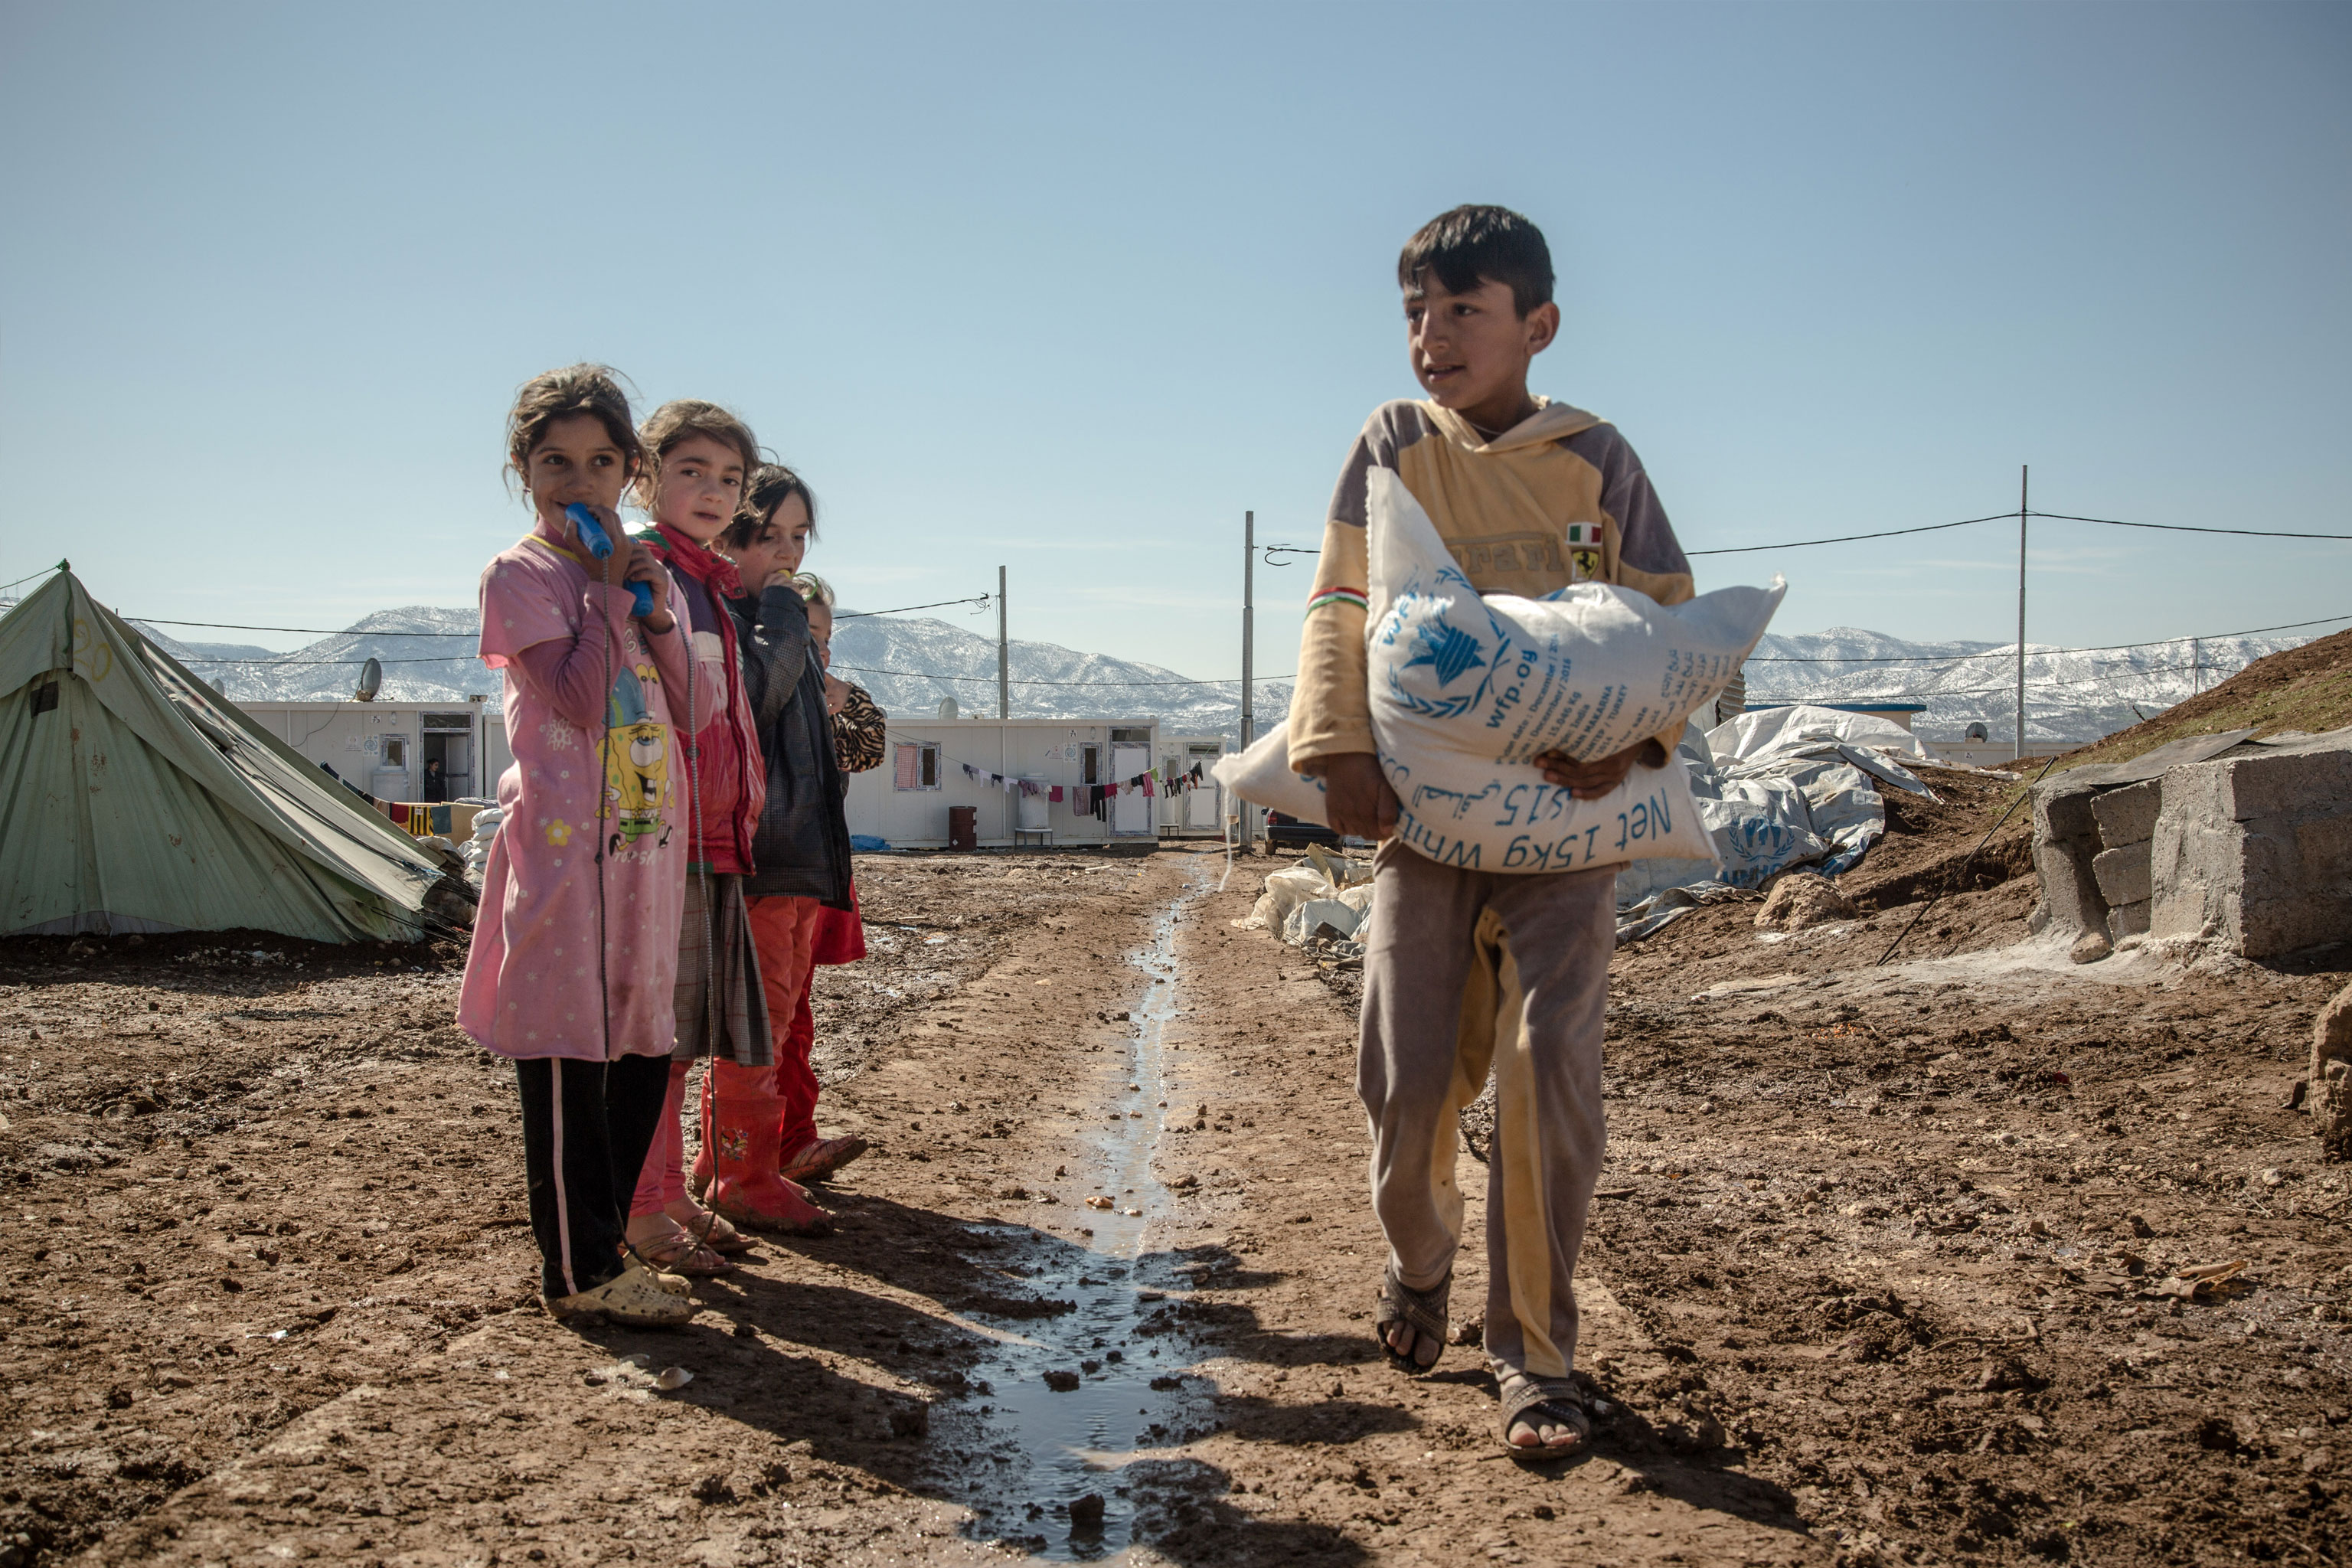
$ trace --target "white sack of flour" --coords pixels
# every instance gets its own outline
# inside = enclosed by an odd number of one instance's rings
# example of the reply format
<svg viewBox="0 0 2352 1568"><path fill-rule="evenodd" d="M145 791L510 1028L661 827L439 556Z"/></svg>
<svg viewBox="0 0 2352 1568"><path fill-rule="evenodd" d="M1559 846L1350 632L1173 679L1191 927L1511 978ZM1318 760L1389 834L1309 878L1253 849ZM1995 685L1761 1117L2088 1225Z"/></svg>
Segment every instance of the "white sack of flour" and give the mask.
<svg viewBox="0 0 2352 1568"><path fill-rule="evenodd" d="M1723 589L1668 608L1634 591L1600 583L1576 583L1541 599L1479 595L1456 565L1423 510L1393 472L1375 468L1370 475L1370 574L1368 644L1371 721L1381 766L1401 801L1400 838L1439 863L1505 872L1558 872L1657 858L1715 860L1680 760L1655 770L1637 765L1610 795L1584 802L1545 782L1533 758L1554 749L1583 761L1604 757L1673 729L1715 700L1762 634L1786 587ZM1324 822L1321 781L1298 777L1286 765L1286 738L1277 731L1214 771L1241 797L1307 820Z"/></svg>

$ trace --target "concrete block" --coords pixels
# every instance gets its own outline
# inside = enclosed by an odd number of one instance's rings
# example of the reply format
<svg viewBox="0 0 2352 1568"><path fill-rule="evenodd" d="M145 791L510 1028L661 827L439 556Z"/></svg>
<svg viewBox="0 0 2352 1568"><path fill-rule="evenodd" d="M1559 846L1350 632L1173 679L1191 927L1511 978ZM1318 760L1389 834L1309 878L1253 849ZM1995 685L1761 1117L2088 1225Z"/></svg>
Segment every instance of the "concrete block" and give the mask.
<svg viewBox="0 0 2352 1568"><path fill-rule="evenodd" d="M2105 849L2094 858L2093 867L2095 882L2110 911L2116 906L2146 901L2151 895L2151 847L2147 841L2123 847Z"/></svg>
<svg viewBox="0 0 2352 1568"><path fill-rule="evenodd" d="M2352 940L2352 746L2275 755L2233 758L2178 767L2165 775L2162 801L2150 847L2151 934L2159 937L2204 935L2251 959Z"/></svg>
<svg viewBox="0 0 2352 1568"><path fill-rule="evenodd" d="M2125 787L2107 790L2094 796L2091 805L2104 849L2114 850L2150 840L2160 805L2162 782L2160 778Z"/></svg>
<svg viewBox="0 0 2352 1568"><path fill-rule="evenodd" d="M2028 923L2036 933L2054 928L2070 938L2084 931L2105 930L2105 907L2092 869L2092 860L2100 848L2096 821L2092 811L2095 785L2072 782L2063 777L2037 785L2032 792L2035 865L2041 896Z"/></svg>
<svg viewBox="0 0 2352 1568"><path fill-rule="evenodd" d="M2109 909L2107 920L2107 931L2112 941L2119 942L2128 936L2146 933L2150 926L2152 900L2142 900Z"/></svg>
<svg viewBox="0 0 2352 1568"><path fill-rule="evenodd" d="M2326 750L2231 759L2222 763L2199 764L2227 768L2230 807L2234 819L2242 821L2278 816L2305 816L2331 805L2338 813L2352 808L2352 745Z"/></svg>

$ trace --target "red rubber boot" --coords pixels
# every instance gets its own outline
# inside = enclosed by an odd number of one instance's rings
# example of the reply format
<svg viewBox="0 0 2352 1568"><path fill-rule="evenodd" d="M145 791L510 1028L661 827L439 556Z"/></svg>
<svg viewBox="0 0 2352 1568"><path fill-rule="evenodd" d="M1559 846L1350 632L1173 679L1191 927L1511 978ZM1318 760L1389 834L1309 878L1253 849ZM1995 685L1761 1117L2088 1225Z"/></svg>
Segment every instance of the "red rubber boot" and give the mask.
<svg viewBox="0 0 2352 1568"><path fill-rule="evenodd" d="M729 1061L713 1061L706 1084L703 1123L704 1147L712 1162L713 1178L705 1195L708 1205L737 1225L763 1231L812 1236L830 1234L831 1215L810 1201L803 1191L779 1174L779 1127L782 1107L773 1068L748 1068Z"/></svg>

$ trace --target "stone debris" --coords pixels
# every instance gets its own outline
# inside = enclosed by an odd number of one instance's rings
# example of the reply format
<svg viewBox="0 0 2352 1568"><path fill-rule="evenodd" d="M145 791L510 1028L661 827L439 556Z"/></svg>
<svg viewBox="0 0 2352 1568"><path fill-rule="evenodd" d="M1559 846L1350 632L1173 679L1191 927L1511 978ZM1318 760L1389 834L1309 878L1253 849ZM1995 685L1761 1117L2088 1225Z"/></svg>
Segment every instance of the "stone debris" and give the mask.
<svg viewBox="0 0 2352 1568"><path fill-rule="evenodd" d="M1754 920L1759 930L1793 931L1857 917L1857 909L1828 878L1811 870L1795 870L1781 875L1771 883L1765 901Z"/></svg>
<svg viewBox="0 0 2352 1568"><path fill-rule="evenodd" d="M2312 1089L2313 1113L2318 1121L2323 1158L2333 1161L2352 1160L2352 984L2347 984L2321 1010L2315 1021L2309 1081Z"/></svg>

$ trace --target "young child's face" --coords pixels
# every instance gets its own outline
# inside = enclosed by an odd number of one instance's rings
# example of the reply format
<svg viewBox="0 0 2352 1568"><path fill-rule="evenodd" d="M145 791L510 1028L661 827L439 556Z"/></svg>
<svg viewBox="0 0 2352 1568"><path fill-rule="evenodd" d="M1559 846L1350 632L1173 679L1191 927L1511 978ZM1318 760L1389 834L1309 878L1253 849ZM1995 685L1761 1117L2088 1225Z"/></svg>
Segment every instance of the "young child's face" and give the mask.
<svg viewBox="0 0 2352 1568"><path fill-rule="evenodd" d="M576 501L610 511L617 508L630 475L626 455L613 440L602 421L591 415L573 415L553 421L525 459L522 479L539 516L552 529L565 528L564 509Z"/></svg>
<svg viewBox="0 0 2352 1568"><path fill-rule="evenodd" d="M780 503L753 541L735 552L736 564L746 587L755 593L779 573L785 578L798 572L804 557L811 523L806 502L795 494Z"/></svg>
<svg viewBox="0 0 2352 1568"><path fill-rule="evenodd" d="M659 461L650 510L656 522L669 525L706 546L721 533L734 516L745 477L742 456L733 446L697 433L678 441Z"/></svg>
<svg viewBox="0 0 2352 1568"><path fill-rule="evenodd" d="M830 642L834 626L834 616L831 606L813 603L807 607L811 639L819 655L821 667L830 668Z"/></svg>
<svg viewBox="0 0 2352 1568"><path fill-rule="evenodd" d="M1485 279L1475 291L1450 294L1437 279L1428 275L1423 290L1405 295L1410 364L1418 382L1442 407L1464 412L1523 398L1528 367L1534 354L1548 347L1558 329L1558 309L1548 302L1520 318L1509 285Z"/></svg>

